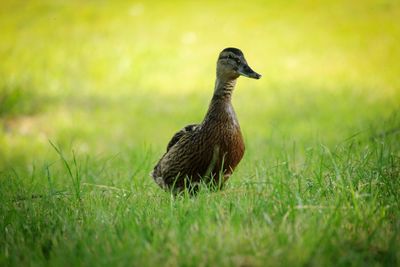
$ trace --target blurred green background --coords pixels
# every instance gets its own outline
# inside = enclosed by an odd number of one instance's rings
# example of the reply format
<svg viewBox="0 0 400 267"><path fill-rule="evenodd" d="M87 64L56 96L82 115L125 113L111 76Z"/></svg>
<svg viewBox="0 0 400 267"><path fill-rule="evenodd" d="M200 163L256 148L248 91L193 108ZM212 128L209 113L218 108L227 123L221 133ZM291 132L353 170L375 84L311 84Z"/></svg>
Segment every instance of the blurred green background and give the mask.
<svg viewBox="0 0 400 267"><path fill-rule="evenodd" d="M246 266L263 266L263 257L275 260L277 264L320 266L324 263L361 265L396 256L396 242L399 238L398 213L398 180L400 81L400 1L391 0L340 1L54 1L0 1L0 187L3 204L1 208L4 242L0 244L0 264L25 265L32 260L40 265L51 257L53 265L107 265L121 259L132 262L172 265L211 264ZM224 192L204 196L194 200L173 201L155 185L148 175L174 133L187 124L200 122L206 112L213 90L217 56L224 47L237 47L242 50L250 66L264 77L259 80L240 78L233 96L233 102L246 143L246 154ZM49 140L58 146L76 174L69 174ZM193 241L199 243L199 248L179 254L176 245L185 248ZM223 224L228 238L221 231L212 232ZM340 147L349 140L354 141L354 146ZM108 192L130 192L116 196ZM303 202L312 206L309 210L301 206ZM339 212L331 207L344 206ZM246 248L249 254L238 256ZM353 166L359 176L352 176ZM157 252L167 246L165 254ZM77 202L70 195L75 191ZM233 206L236 213L227 213Z"/></svg>
<svg viewBox="0 0 400 267"><path fill-rule="evenodd" d="M233 46L243 50L251 66L263 75L262 80L256 81L240 78L234 97L234 104L240 120L249 150L270 150L275 143L288 140L303 144L317 140L332 144L366 128L369 123L380 122L392 115L399 105L400 35L400 4L396 1L279 1L229 2L146 2L68 1L2 1L0 19L1 30L0 57L0 112L2 128L0 134L0 163L10 165L23 161L27 163L53 152L47 139L91 154L128 152L142 146L151 146L160 151L176 130L189 123L202 121L214 86L216 57L223 48Z"/></svg>

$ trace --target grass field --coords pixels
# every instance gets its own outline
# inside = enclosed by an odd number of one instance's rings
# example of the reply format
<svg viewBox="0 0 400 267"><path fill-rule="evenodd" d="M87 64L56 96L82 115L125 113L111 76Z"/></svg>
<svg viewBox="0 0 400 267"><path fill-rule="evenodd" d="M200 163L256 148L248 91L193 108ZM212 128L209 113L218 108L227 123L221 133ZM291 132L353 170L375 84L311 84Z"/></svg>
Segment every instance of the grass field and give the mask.
<svg viewBox="0 0 400 267"><path fill-rule="evenodd" d="M399 1L370 0L366 1L274 1L230 2L200 1L196 2L148 1L144 2L70 1L0 1L0 266L400 266L400 16ZM224 190L213 193L203 189L197 197L182 196L175 199L157 187L148 174L164 150L173 133L186 124L202 121L213 90L216 60L219 52L228 45L241 48L252 68L264 76L261 80L239 79L233 100L246 143L245 156Z"/></svg>

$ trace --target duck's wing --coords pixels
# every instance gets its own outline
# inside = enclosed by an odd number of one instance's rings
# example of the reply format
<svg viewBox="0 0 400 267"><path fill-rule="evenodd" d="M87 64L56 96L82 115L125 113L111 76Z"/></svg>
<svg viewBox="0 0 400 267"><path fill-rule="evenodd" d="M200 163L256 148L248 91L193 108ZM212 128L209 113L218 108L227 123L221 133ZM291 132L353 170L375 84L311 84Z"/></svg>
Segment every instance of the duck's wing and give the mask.
<svg viewBox="0 0 400 267"><path fill-rule="evenodd" d="M150 174L161 188L167 189L168 187L164 180L162 173L161 166L160 164L163 159L168 153L169 150L186 134L195 131L196 128L199 127L199 124L191 124L186 126L179 131L175 133L171 140L169 142L167 146L167 150L166 152L161 158Z"/></svg>
<svg viewBox="0 0 400 267"><path fill-rule="evenodd" d="M169 151L171 147L175 145L186 133L194 131L199 125L200 124L190 124L181 129L180 131L176 132L170 141L167 146L167 152Z"/></svg>

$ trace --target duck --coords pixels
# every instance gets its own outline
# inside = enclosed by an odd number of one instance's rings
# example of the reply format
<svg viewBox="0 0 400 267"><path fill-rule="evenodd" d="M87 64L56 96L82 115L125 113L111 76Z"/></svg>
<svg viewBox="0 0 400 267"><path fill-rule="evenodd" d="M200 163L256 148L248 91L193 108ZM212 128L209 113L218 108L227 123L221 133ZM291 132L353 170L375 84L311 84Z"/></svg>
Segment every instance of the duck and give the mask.
<svg viewBox="0 0 400 267"><path fill-rule="evenodd" d="M163 189L177 194L186 190L191 193L195 193L199 190L200 184L204 184L213 189L220 190L232 174L244 155L245 147L239 123L231 101L238 77L242 76L258 80L262 76L250 68L241 50L233 47L229 47L222 50L219 54L217 62L214 91L206 115L201 123L187 125L173 135L172 139L168 142L166 150L155 166L151 174L155 182Z"/></svg>

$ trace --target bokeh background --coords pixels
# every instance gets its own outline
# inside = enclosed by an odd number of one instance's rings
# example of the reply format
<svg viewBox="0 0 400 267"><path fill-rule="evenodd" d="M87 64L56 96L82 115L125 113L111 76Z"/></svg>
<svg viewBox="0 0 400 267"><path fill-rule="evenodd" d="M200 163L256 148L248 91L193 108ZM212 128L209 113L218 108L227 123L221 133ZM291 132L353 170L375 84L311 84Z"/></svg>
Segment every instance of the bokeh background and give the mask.
<svg viewBox="0 0 400 267"><path fill-rule="evenodd" d="M214 86L216 57L223 48L233 46L243 50L251 66L263 75L262 80L256 81L241 78L234 96L234 103L250 150L269 150L278 143L294 141L301 144L317 141L334 143L365 129L372 124L381 122L392 116L399 105L400 71L400 47L399 4L395 1L301 1L207 2L151 1L141 2L71 1L67 3L62 1L2 1L1 8L0 114L2 125L0 136L2 165L22 161L29 163L52 151L47 139L85 152L96 153L130 153L138 147L149 146L160 150L176 130L189 123L202 121Z"/></svg>
<svg viewBox="0 0 400 267"><path fill-rule="evenodd" d="M379 262L387 255L396 255L395 241L399 239L397 187L379 177L398 177L400 80L400 2L395 0L334 1L0 1L0 170L2 205L4 243L0 244L3 264L25 265L32 260L40 265L50 257L55 265L91 264L105 265L124 259L147 263L173 265L210 263L243 266L263 265L263 257L276 260L276 264L300 265L317 256L316 265ZM245 156L224 192L219 195L204 196L198 201L174 202L154 184L148 175L174 133L187 124L201 122L213 92L217 56L224 47L240 47L252 68L264 76L259 81L240 77L233 98L233 104L239 119L247 148ZM174 241L184 249L187 235L200 244L200 249L178 254ZM254 187L254 194L245 188L259 176L271 187ZM367 151L380 146L388 159L369 163L378 153ZM351 168L358 165L358 178L341 180ZM314 209L293 213L297 206L308 201ZM190 228L199 218L209 223L210 228ZM223 224L227 233L232 230L226 243L222 232L212 232ZM349 205L340 212L332 209L337 203ZM325 151L339 151L338 161L327 164L336 157ZM32 198L36 199L32 205L14 203ZM130 199L112 194L130 191ZM333 234L326 239L315 234L326 231ZM234 206L238 213L234 216L224 212ZM391 166L376 175L378 167L387 164ZM258 243L269 252L264 255L259 251ZM267 172L277 166L279 170L271 176ZM171 248L163 254L156 254L165 246ZM131 246L140 248L138 254L132 254ZM72 173L67 172L64 162L69 162ZM323 182L335 173L337 177L333 181ZM251 251L247 256L240 256L243 249ZM287 222L294 222L289 226L274 228ZM74 191L78 202L68 196ZM368 184L377 190L366 192ZM160 218L167 218L162 224L155 223ZM319 255L312 247L324 249ZM321 152L321 160L312 157ZM135 214L128 207L136 207ZM332 221L331 216L342 216Z"/></svg>

